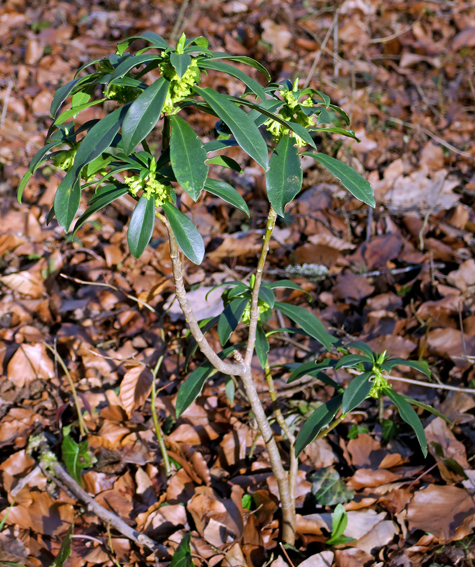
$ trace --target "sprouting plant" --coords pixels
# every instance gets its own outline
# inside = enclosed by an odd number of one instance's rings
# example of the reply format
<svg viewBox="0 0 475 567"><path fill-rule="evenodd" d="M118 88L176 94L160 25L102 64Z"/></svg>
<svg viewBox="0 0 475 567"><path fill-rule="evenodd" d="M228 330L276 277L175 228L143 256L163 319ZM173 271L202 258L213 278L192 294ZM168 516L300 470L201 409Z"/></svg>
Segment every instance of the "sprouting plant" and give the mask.
<svg viewBox="0 0 475 567"><path fill-rule="evenodd" d="M372 207L376 204L370 184L353 169L333 157L317 151L314 136L336 134L358 139L349 127L349 116L322 92L311 88L299 89L299 81L261 84L230 63L238 63L256 70L265 81L272 79L263 65L248 57L210 51L205 37L187 39L183 34L175 49L156 33L147 32L120 42L114 55L89 62L78 70L73 80L56 90L51 106L52 122L47 134L45 146L34 156L18 190L19 201L30 177L48 161L66 173L57 190L47 221L55 220L69 232L81 204L81 197L91 191L87 206L71 228L74 235L93 215L125 194L137 202L128 225L128 246L133 256L139 258L150 242L156 220L164 224L168 233L176 296L186 318L192 338L188 346L185 368L198 348L207 360L189 375L178 391L176 414L181 415L199 395L208 379L218 372L240 382L266 446L278 487L282 510L282 541L293 545L295 538L295 509L294 488L300 452L315 439L325 436L366 399L386 396L397 407L403 420L413 427L425 455L426 449L424 430L412 405L430 409L393 391L386 377L395 365L406 364L428 375L427 365L374 354L363 342L344 345L327 331L318 318L306 307L276 300L280 288L301 289L291 280L263 282L263 274L274 226L303 187L302 157L309 156L334 175L355 198ZM240 172L242 167L225 152L237 145L265 171L269 209L256 270L249 280L223 283L223 314L210 320L198 321L188 300L184 279L184 257L199 265L206 254L203 239L190 218L180 210L180 194L185 193L195 202L206 192L249 214L248 204L232 185L209 177L210 169L216 165ZM276 395L268 354L275 337L284 334L303 334L328 351L343 352L343 358L326 358L320 362L317 347L311 361L293 366L289 382L309 375L333 388L336 395L310 412L297 436L282 415ZM228 95L200 85L208 71L230 74L244 85L240 96ZM216 117L216 136L205 143L190 126L188 109ZM262 367L273 404L272 416L259 396L251 372L251 362L255 352ZM75 125L75 119L83 110L107 102L110 112L101 119ZM290 463L283 463L271 420L277 421L290 448ZM341 368L353 368L357 374L345 389L325 371ZM157 153L150 149L148 138L160 122L161 146ZM215 352L206 336L216 324L222 351ZM324 276L320 266L303 266L287 272ZM293 325L283 328L273 327L276 310ZM147 45L135 54L126 51L135 40L142 40ZM341 517L332 537L338 541L345 516ZM241 342L229 341L238 332ZM160 77L151 83L150 72ZM358 350L363 354L351 354L348 349Z"/></svg>

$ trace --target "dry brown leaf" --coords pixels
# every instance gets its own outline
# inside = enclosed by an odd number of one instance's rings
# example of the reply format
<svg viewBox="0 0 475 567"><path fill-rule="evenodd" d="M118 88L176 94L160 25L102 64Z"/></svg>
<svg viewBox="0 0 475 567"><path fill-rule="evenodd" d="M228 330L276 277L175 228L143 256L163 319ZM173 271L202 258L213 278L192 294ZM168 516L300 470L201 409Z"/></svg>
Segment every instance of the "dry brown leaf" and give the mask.
<svg viewBox="0 0 475 567"><path fill-rule="evenodd" d="M367 469L358 469L347 484L356 490L359 490L363 488L380 486L398 480L400 476L388 470L382 469L375 470Z"/></svg>
<svg viewBox="0 0 475 567"><path fill-rule="evenodd" d="M130 418L135 410L143 405L148 397L152 388L153 374L149 369L141 365L133 368L127 371L121 383L119 397L120 401L128 416Z"/></svg>
<svg viewBox="0 0 475 567"><path fill-rule="evenodd" d="M440 473L446 482L451 483L456 483L461 480L459 475L448 467L440 457L438 448L440 447L444 458L454 459L463 469L468 469L469 465L463 443L457 440L445 421L441 418L437 417L429 423L425 430L428 446L431 453L436 459Z"/></svg>
<svg viewBox="0 0 475 567"><path fill-rule="evenodd" d="M8 379L18 387L21 388L37 379L49 379L53 378L55 374L53 361L49 357L44 345L40 344L31 345L23 344L17 350L8 363L7 372Z"/></svg>
<svg viewBox="0 0 475 567"><path fill-rule="evenodd" d="M309 557L299 564L302 567L330 567L333 565L334 557L334 553L331 551L323 551L323 552L313 555Z"/></svg>
<svg viewBox="0 0 475 567"><path fill-rule="evenodd" d="M1 276L0 281L11 290L36 299L41 298L45 293L45 289L43 281L40 280L27 271L13 273L2 277Z"/></svg>
<svg viewBox="0 0 475 567"><path fill-rule="evenodd" d="M440 543L446 543L453 540L457 540L467 536L470 531L468 526L463 525L466 519L472 520L475 510L475 505L471 496L466 490L452 486L429 485L426 489L416 492L408 508L408 521L410 530L418 529L425 531L437 537Z"/></svg>

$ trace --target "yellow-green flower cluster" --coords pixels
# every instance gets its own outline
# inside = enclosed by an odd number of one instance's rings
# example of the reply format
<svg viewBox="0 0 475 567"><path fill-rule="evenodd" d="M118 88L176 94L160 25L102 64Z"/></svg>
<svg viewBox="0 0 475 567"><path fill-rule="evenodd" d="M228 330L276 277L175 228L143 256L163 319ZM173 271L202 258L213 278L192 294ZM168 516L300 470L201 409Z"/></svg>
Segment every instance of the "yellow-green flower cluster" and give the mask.
<svg viewBox="0 0 475 567"><path fill-rule="evenodd" d="M246 306L243 313L241 320L241 322L247 325L250 323L251 307L251 302L249 302ZM258 319L260 319L261 315L268 311L271 307L264 301L259 299L258 304Z"/></svg>
<svg viewBox="0 0 475 567"><path fill-rule="evenodd" d="M199 83L201 79L201 74L196 59L192 59L191 63L184 75L180 78L172 64L168 60L160 65L160 69L163 76L171 82L163 108L163 114L172 114L175 110L175 105L191 94L193 86Z"/></svg>
<svg viewBox="0 0 475 567"><path fill-rule="evenodd" d="M310 97L302 101L299 101L298 93L289 90L284 88L279 91L286 104L280 109L279 114L284 120L300 124L306 128L314 126L314 121L312 117L305 114L298 106L312 107L313 103ZM267 129L273 136L277 143L282 137L287 135L295 139L298 147L306 146L306 142L289 128L271 118L265 122Z"/></svg>
<svg viewBox="0 0 475 567"><path fill-rule="evenodd" d="M128 103L134 101L139 95L142 91L138 88L121 85L112 85L107 92L107 99L123 103Z"/></svg>
<svg viewBox="0 0 475 567"><path fill-rule="evenodd" d="M161 183L157 180L154 172L150 172L150 173L146 180L142 179L139 175L136 175L124 178L125 185L128 185L130 193L135 197L137 196L138 192L142 190L147 199L154 198L155 200L155 207L158 207L164 204L165 202L170 201L170 193L171 189L170 185L166 185Z"/></svg>
<svg viewBox="0 0 475 567"><path fill-rule="evenodd" d="M78 149L77 147L76 147L69 150L65 150L61 151L54 156L53 157L53 162L54 166L58 167L64 171L69 171L73 165L74 159Z"/></svg>
<svg viewBox="0 0 475 567"><path fill-rule="evenodd" d="M376 362L373 366L372 370L374 374L373 384L368 396L375 398L380 398L384 393L384 389L390 388L392 387L388 382L381 372L379 368L379 364L382 364L386 358L387 351L384 351L378 358Z"/></svg>

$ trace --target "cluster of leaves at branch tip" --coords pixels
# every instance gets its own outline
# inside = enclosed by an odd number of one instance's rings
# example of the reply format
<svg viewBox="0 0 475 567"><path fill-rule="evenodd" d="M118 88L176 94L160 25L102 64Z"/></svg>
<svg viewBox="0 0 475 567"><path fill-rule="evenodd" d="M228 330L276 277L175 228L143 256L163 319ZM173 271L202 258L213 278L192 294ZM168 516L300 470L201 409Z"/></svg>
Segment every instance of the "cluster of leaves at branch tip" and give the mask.
<svg viewBox="0 0 475 567"><path fill-rule="evenodd" d="M78 150L78 146L75 146L68 150L64 150L57 152L55 156L53 157L52 162L54 166L59 168L64 171L68 171L72 168L74 161L76 155Z"/></svg>
<svg viewBox="0 0 475 567"><path fill-rule="evenodd" d="M369 392L368 397L370 397L378 399L382 397L387 389L391 389L392 387L384 376L381 371L381 366L385 361L387 357L387 352L386 350L379 355L372 368L373 378L372 386Z"/></svg>
<svg viewBox="0 0 475 567"><path fill-rule="evenodd" d="M285 84L281 85L278 92L286 103L279 109L279 114L284 120L299 124L307 129L315 126L314 117L305 113L304 108L313 108L314 102L309 95L309 90L298 90L299 79L297 78L294 82L292 90ZM295 139L297 147L303 147L307 145L307 142L289 128L284 126L272 118L269 118L265 123L267 129L273 136L275 142L279 142L284 136L289 136ZM308 96L301 101L302 96Z"/></svg>
<svg viewBox="0 0 475 567"><path fill-rule="evenodd" d="M134 198L138 196L139 191L143 191L143 195L149 200L153 198L155 201L155 207L157 208L161 206L166 202L171 202L171 185L162 183L156 179L156 162L155 158L152 158L147 176L140 175L124 176L124 182L128 187L130 193Z"/></svg>

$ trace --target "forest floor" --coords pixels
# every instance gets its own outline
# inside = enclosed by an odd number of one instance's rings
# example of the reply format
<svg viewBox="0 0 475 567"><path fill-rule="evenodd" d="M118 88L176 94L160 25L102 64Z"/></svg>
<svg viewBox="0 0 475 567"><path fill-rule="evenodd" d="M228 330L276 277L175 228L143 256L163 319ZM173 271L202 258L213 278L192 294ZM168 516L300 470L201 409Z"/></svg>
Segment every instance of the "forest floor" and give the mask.
<svg viewBox="0 0 475 567"><path fill-rule="evenodd" d="M300 567L381 565L473 565L475 550L474 396L475 376L475 3L463 1L237 1L85 0L80 1L4 0L0 6L0 399L0 565L50 566L65 540L71 557L56 566L167 564L185 533L190 533L194 565ZM428 362L433 373L430 380L409 369L399 369L392 388L440 410L451 423L420 409L429 445L429 457L424 460L412 430L403 423L388 400L382 407L370 399L324 439L314 443L302 453L297 485L297 544L284 555L280 546L278 494L263 442L257 435L246 401L238 391L232 403L225 394L225 377L217 375L205 385L202 396L177 420L174 409L177 391L187 374L185 325L173 298L170 259L165 235L157 224L151 245L138 261L127 252L126 235L131 203L119 200L79 231L74 242L67 241L61 226L45 223L60 176L52 171L38 172L25 191L23 205L16 202L16 189L50 124L49 108L54 90L87 61L114 53L118 40L149 29L172 41L182 33L207 36L212 49L253 57L267 66L275 80L298 78L323 91L348 112L360 143L338 136L318 140L324 151L352 165L373 184L377 206L373 211L355 200L314 164L304 164L304 188L277 226L265 278L288 275L312 295L311 305L303 294L287 291L281 298L309 307L338 338L366 340L375 351ZM204 301L210 287L230 278L244 279L255 265L267 209L264 173L250 160L242 175L224 177L240 190L253 212L250 219L218 200L208 198L191 212L208 248L202 266L187 265L186 279L192 303L204 319L220 310L219 293ZM160 544L162 556L132 542L85 507L63 486L58 486L28 451L28 440L42 432L58 459L66 438L78 452L83 487L103 506ZM315 380L290 388L285 364L316 359L316 342L273 339L270 361L275 366L279 403L290 424L297 429L315 402L328 400L334 390ZM165 355L157 376L157 407L173 464L173 477L166 477L152 421L149 397L154 367L161 354ZM331 531L331 515L337 502L343 503L349 520L345 534L355 540L337 548L325 544ZM78 417L69 383L73 382L88 433L79 445ZM238 84L229 78L212 81L213 87L235 94ZM211 131L211 120L194 121L201 134ZM255 377L267 402L263 378L256 363ZM336 376L344 386L351 376L341 369ZM94 106L88 118L101 116ZM203 361L197 355L190 369Z"/></svg>

